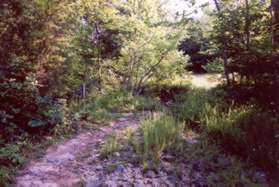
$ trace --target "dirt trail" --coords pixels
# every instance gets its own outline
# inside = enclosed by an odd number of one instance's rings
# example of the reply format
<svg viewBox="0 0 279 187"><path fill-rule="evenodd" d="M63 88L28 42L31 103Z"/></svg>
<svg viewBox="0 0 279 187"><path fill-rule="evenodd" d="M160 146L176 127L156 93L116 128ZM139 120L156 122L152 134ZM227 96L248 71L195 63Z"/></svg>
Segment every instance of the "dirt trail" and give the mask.
<svg viewBox="0 0 279 187"><path fill-rule="evenodd" d="M33 161L28 164L26 168L22 171L20 176L17 177L15 186L20 187L59 187L78 186L80 183L80 181L86 181L87 176L94 175L89 173L95 170L97 166L86 164L81 162L79 157L86 153L87 149L91 151L88 156L92 159L96 158L96 161L98 156L97 152L100 151L100 145L105 141L105 136L114 133L118 133L126 129L127 127L132 128L137 128L139 121L134 114L130 113L125 113L116 121L111 123L107 126L103 126L98 129L87 132L82 133L72 139L57 146L50 147L47 151L44 157L38 161ZM94 186L93 184L88 186Z"/></svg>
<svg viewBox="0 0 279 187"><path fill-rule="evenodd" d="M142 114L124 113L122 117L106 126L101 126L97 129L93 129L78 135L74 138L58 145L50 147L43 158L37 161L31 161L16 179L15 184L16 187L98 187L102 186L111 187L123 186L148 187L158 186L163 187L188 186L198 186L205 184L203 179L200 175L190 176L190 169L187 162L181 162L178 166L172 163L177 159L170 155L162 155L161 166L154 170L147 170L146 172L138 162L135 152L129 146L113 153L104 158L100 158L101 146L106 140L107 136L115 133L122 138L129 132L134 131L136 136L139 136L139 132L135 130L139 127L140 118L150 115L150 112L143 112ZM179 169L180 168L182 176L178 178L173 168Z"/></svg>

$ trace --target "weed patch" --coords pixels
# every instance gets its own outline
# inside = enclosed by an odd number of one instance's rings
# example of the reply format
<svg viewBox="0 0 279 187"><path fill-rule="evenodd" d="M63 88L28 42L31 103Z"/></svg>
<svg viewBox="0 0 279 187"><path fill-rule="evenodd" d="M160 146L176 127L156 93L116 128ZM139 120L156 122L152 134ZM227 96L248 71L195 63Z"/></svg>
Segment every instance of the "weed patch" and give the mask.
<svg viewBox="0 0 279 187"><path fill-rule="evenodd" d="M142 145L137 145L136 149L138 154L139 152L143 159L143 160L147 160L158 161L162 153L168 149L172 148L173 149L179 147L182 136L183 129L183 125L176 120L170 115L162 113L156 113L150 118L143 121L141 125L141 130L143 137L142 141Z"/></svg>
<svg viewBox="0 0 279 187"><path fill-rule="evenodd" d="M106 141L102 146L100 154L100 158L102 159L106 158L106 157L114 152L115 152L121 149L121 147L119 143L119 139L116 134L113 134L109 136L106 140Z"/></svg>

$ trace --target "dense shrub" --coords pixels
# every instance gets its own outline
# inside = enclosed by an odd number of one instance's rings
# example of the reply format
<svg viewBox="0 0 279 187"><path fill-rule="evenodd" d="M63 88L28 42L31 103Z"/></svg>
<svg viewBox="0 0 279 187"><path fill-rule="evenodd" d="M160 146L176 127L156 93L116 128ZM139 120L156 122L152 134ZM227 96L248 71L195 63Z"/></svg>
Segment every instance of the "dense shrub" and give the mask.
<svg viewBox="0 0 279 187"><path fill-rule="evenodd" d="M0 98L1 102L0 113L1 127L0 134L3 139L7 140L11 140L24 133L34 133L38 134L46 132L50 132L57 124L62 123L63 119L63 115L62 110L59 104L49 97L43 97L36 95L30 95L30 97L26 98L21 97L22 100L18 103L11 102L11 100L6 97L4 98ZM12 101L18 101L16 97L16 99Z"/></svg>
<svg viewBox="0 0 279 187"><path fill-rule="evenodd" d="M53 4L44 7L44 5L38 1L28 1L24 0L18 1L7 1L5 0L0 3L1 14L0 25L0 103L0 138L7 140L11 140L16 139L16 136L25 132L32 133L48 129L56 124L60 122L58 108L55 103L51 98L41 97L43 95L47 95L43 91L43 87L50 86L42 84L51 77L49 76L50 68L46 72L44 68L49 67L51 63L45 63L52 60L48 58L53 55L50 46L54 41L56 37L50 36L53 31L50 31L47 25L52 24L52 15L48 20L42 19L46 15L52 14L50 10ZM60 3L56 3L54 7L59 7ZM50 40L53 42L45 42Z"/></svg>
<svg viewBox="0 0 279 187"><path fill-rule="evenodd" d="M234 103L234 104L239 106L244 105L246 105L252 102L255 103L265 110L276 112L279 113L277 101L278 103L278 87L275 86L277 85L272 85L268 83L264 83L252 84L242 83L244 84L226 85L220 85L217 87L210 91L212 96L213 95L219 97L221 92L223 101L227 102L228 103Z"/></svg>

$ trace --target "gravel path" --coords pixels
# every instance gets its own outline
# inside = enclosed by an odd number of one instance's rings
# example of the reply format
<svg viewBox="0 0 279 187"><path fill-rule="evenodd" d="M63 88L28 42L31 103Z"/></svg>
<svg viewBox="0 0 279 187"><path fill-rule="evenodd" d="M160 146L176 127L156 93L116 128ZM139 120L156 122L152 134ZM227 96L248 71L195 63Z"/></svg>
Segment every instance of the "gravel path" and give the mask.
<svg viewBox="0 0 279 187"><path fill-rule="evenodd" d="M83 181L87 181L89 177L94 179L95 173L93 172L101 168L98 164L90 164L80 161L81 157L87 154L91 161L98 160L97 156L100 150L100 146L104 141L106 136L112 133L119 133L127 128L137 128L139 121L133 113L125 113L116 121L112 122L107 126L103 126L96 130L92 130L79 134L74 138L57 146L50 147L43 158L38 161L33 161L28 164L19 177L17 177L15 186L20 187L59 187L78 186Z"/></svg>
<svg viewBox="0 0 279 187"><path fill-rule="evenodd" d="M101 126L97 129L93 129L78 135L74 138L58 145L50 147L43 158L37 161L31 161L16 179L15 184L16 187L97 187L104 186L108 187L127 186L143 187L150 186L148 187L158 186L162 187L187 186L200 186L204 180L201 180L199 175L193 177L189 172L190 170L188 164L181 162L178 167L176 164L174 168L182 170L182 176L178 178L174 169L173 162L177 159L170 155L163 155L161 161L160 167L154 170L144 170L138 162L136 155L130 146L120 145L125 148L108 155L105 159L100 157L102 144L106 142L108 136L114 134L124 138L130 132L134 132L138 137L138 129L140 122L140 116L145 116L151 114L148 112L140 115L129 113L123 113L122 117L106 126ZM190 174L192 179L197 178L198 185L194 185L193 180L189 179ZM117 143L121 144L121 140Z"/></svg>

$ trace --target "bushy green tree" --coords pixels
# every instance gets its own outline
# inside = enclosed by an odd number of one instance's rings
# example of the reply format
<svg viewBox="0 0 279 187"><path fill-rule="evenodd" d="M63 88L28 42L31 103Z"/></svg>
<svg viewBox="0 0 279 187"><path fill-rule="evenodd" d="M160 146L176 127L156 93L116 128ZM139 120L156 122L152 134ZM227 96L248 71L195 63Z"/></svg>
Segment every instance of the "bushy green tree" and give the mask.
<svg viewBox="0 0 279 187"><path fill-rule="evenodd" d="M88 29L87 38L92 35L96 34L91 26L97 23L101 23L101 36L109 32L112 39L110 42L116 44L110 47L117 48L118 52L116 56L110 56L110 58L105 58L102 56L101 62L98 62L98 51L100 50L102 54L106 49L103 41L90 42L91 49L95 51L95 55L91 58L93 67L98 70L99 77L96 77L102 80L103 84L108 84L112 82L116 85L122 86L132 91L138 91L145 83L151 79L159 81L164 78L169 78L176 72L182 69L181 65L184 60L182 56L176 49L179 40L183 33L182 23L172 23L166 19L166 11L160 7L160 2L147 0L143 1L134 0L125 2L121 1L115 1L110 3L94 1L86 1L77 6L81 11L81 17L86 18L81 25ZM103 7L99 9L96 7ZM93 10L98 9L98 11Z"/></svg>
<svg viewBox="0 0 279 187"><path fill-rule="evenodd" d="M225 55L227 60L225 71L226 70L228 82L245 84L251 86L255 89L255 94L259 98L265 95L269 98L262 102L268 105L272 104L279 98L275 95L279 93L270 90L278 90L278 69L279 65L277 60L278 56L278 48L276 44L276 5L269 3L271 2L252 0L247 0L238 2L232 1L214 1L218 12L216 12L212 35L212 40Z"/></svg>
<svg viewBox="0 0 279 187"><path fill-rule="evenodd" d="M5 0L0 2L1 15L0 24L0 100L1 104L0 109L0 123L1 127L0 136L10 137L10 133L15 135L23 131L28 131L33 127L41 127L50 124L54 125L57 121L53 122L47 120L53 116L47 116L52 110L56 110L52 106L53 101L43 99L47 80L49 80L48 68L53 64L55 48L55 44L58 38L57 34L56 22L58 25L60 17L56 17L57 8L61 7L62 2L40 0L34 1L7 1Z"/></svg>

